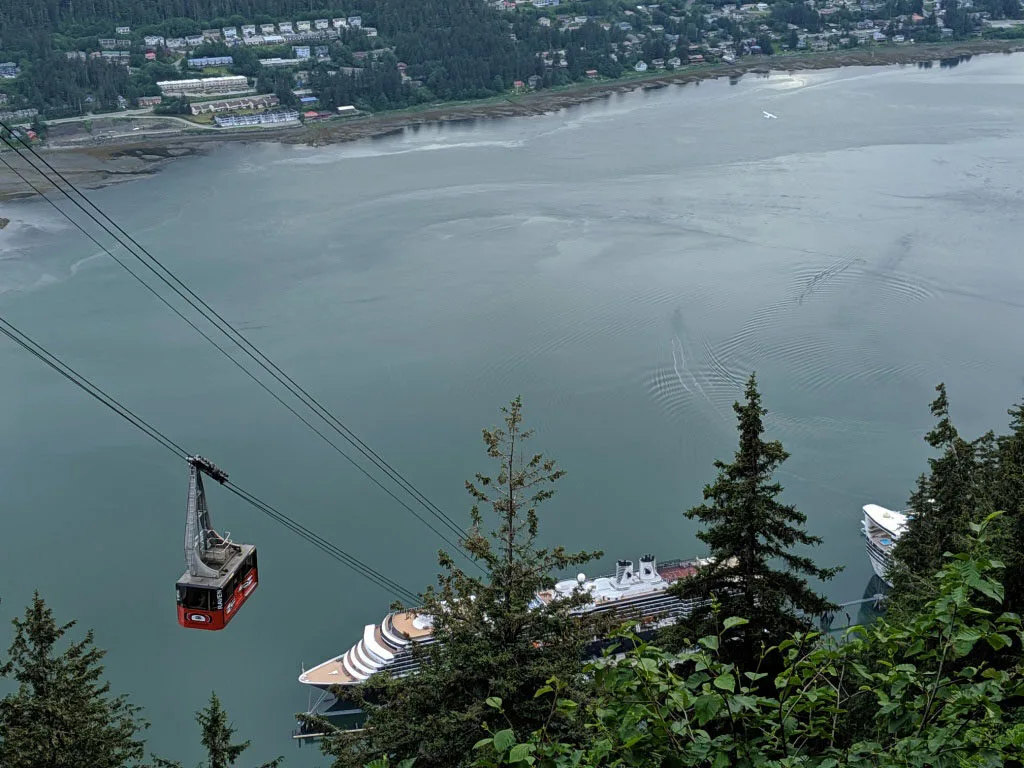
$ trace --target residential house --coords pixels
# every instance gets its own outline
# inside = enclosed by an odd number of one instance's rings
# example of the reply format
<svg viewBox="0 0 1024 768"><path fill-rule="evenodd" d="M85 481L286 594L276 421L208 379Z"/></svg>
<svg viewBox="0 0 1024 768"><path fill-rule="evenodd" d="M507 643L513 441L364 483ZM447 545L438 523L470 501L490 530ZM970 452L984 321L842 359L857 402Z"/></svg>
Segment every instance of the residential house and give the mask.
<svg viewBox="0 0 1024 768"><path fill-rule="evenodd" d="M238 39L238 31L237 27L226 27L222 29L224 40Z"/></svg>
<svg viewBox="0 0 1024 768"><path fill-rule="evenodd" d="M356 28L361 28L362 24L361 16L352 16L347 18L347 22L349 27Z"/></svg>
<svg viewBox="0 0 1024 768"><path fill-rule="evenodd" d="M101 50L113 50L117 48L117 43L116 39L111 39L101 38L98 42Z"/></svg>
<svg viewBox="0 0 1024 768"><path fill-rule="evenodd" d="M72 60L86 60L86 53L83 51L70 51L65 54L67 59Z"/></svg>
<svg viewBox="0 0 1024 768"><path fill-rule="evenodd" d="M275 68L297 66L301 64L302 60L295 58L291 58L287 59L278 57L261 59L261 65L264 67L270 67Z"/></svg>
<svg viewBox="0 0 1024 768"><path fill-rule="evenodd" d="M132 41L129 39L116 39L115 41L117 49L130 49L132 45Z"/></svg>
<svg viewBox="0 0 1024 768"><path fill-rule="evenodd" d="M130 34L131 30L129 26L117 26L115 29L115 33L119 35L125 35Z"/></svg>
<svg viewBox="0 0 1024 768"><path fill-rule="evenodd" d="M225 116L216 116L214 120L218 127L234 127L295 122L299 121L299 111L274 112L249 115Z"/></svg>
<svg viewBox="0 0 1024 768"><path fill-rule="evenodd" d="M373 27L361 27L362 31L364 32L367 37L378 37L378 30Z"/></svg>
<svg viewBox="0 0 1024 768"><path fill-rule="evenodd" d="M310 46L293 46L293 54L296 59L306 59L310 58L311 54Z"/></svg>
<svg viewBox="0 0 1024 768"><path fill-rule="evenodd" d="M681 67L682 63L681 59L678 57L673 57L668 59L666 63L667 68L672 69L677 69Z"/></svg>
<svg viewBox="0 0 1024 768"><path fill-rule="evenodd" d="M243 38L244 45L253 46L263 45L267 43L263 35L256 35Z"/></svg>
<svg viewBox="0 0 1024 768"><path fill-rule="evenodd" d="M179 80L161 81L156 83L163 95L172 95L176 96L227 93L245 91L250 88L246 76L234 75L228 76Z"/></svg>
<svg viewBox="0 0 1024 768"><path fill-rule="evenodd" d="M293 26L292 22L281 22L277 24L278 28L278 33L283 35L286 34L293 34L294 32Z"/></svg>
<svg viewBox="0 0 1024 768"><path fill-rule="evenodd" d="M301 20L296 23L296 28L299 33L307 32L311 31L311 22L308 20Z"/></svg>
<svg viewBox="0 0 1024 768"><path fill-rule="evenodd" d="M528 87L532 89L536 89L541 84L542 80L540 76L535 74L528 77L527 80Z"/></svg>
<svg viewBox="0 0 1024 768"><path fill-rule="evenodd" d="M5 79L13 79L17 77L21 70L15 62L5 62L0 64L0 78Z"/></svg>
<svg viewBox="0 0 1024 768"><path fill-rule="evenodd" d="M523 80L515 80L513 84L514 89L518 92L524 90L526 86Z"/></svg>
<svg viewBox="0 0 1024 768"><path fill-rule="evenodd" d="M279 35L273 34L271 35L266 35L262 36L264 44L269 45L283 45L286 41L285 37Z"/></svg>
<svg viewBox="0 0 1024 768"><path fill-rule="evenodd" d="M147 61L154 61L156 58L156 53L153 51L148 51L143 55Z"/></svg>
<svg viewBox="0 0 1024 768"><path fill-rule="evenodd" d="M208 29L202 31L201 35L204 40L213 41L222 40L222 32L218 29Z"/></svg>
<svg viewBox="0 0 1024 768"><path fill-rule="evenodd" d="M185 42L188 47L196 47L203 44L204 40L203 35L191 35L185 37Z"/></svg>
<svg viewBox="0 0 1024 768"><path fill-rule="evenodd" d="M560 0L533 0L533 6L538 7L557 6L560 4Z"/></svg>
<svg viewBox="0 0 1024 768"><path fill-rule="evenodd" d="M9 123L15 121L30 120L39 114L38 109L32 108L24 109L0 113L0 121Z"/></svg>
<svg viewBox="0 0 1024 768"><path fill-rule="evenodd" d="M895 43L901 43L905 42L905 36L900 34L899 34L892 36L892 41Z"/></svg>
<svg viewBox="0 0 1024 768"><path fill-rule="evenodd" d="M665 60L660 58L656 58L652 60L651 65L656 69L662 70L665 69Z"/></svg>
<svg viewBox="0 0 1024 768"><path fill-rule="evenodd" d="M274 24L270 23L271 24L260 24L260 31L262 35L272 35L276 33L276 29Z"/></svg>
<svg viewBox="0 0 1024 768"><path fill-rule="evenodd" d="M551 27L551 19L547 17L541 17L537 20L539 25L545 27Z"/></svg>
<svg viewBox="0 0 1024 768"><path fill-rule="evenodd" d="M256 30L257 28L255 24L248 24L241 27L243 38L252 37L257 34Z"/></svg>
<svg viewBox="0 0 1024 768"><path fill-rule="evenodd" d="M153 35L144 36L144 45L148 48L155 48L165 45L165 39L163 36Z"/></svg>
<svg viewBox="0 0 1024 768"><path fill-rule="evenodd" d="M153 107L162 103L162 96L143 96L138 98L137 102L137 106L141 108Z"/></svg>
<svg viewBox="0 0 1024 768"><path fill-rule="evenodd" d="M315 46L313 50L314 55L319 59L329 58L329 46L320 45L322 46Z"/></svg>
<svg viewBox="0 0 1024 768"><path fill-rule="evenodd" d="M213 67L228 66L233 64L233 56L216 56L210 57L189 58L187 61L189 66L198 68Z"/></svg>
<svg viewBox="0 0 1024 768"><path fill-rule="evenodd" d="M654 34L663 33L664 31L664 26L655 24L647 27L648 31Z"/></svg>
<svg viewBox="0 0 1024 768"><path fill-rule="evenodd" d="M631 24L627 22L619 22L617 26L621 31L630 32L633 28Z"/></svg>
<svg viewBox="0 0 1024 768"><path fill-rule="evenodd" d="M338 30L348 28L348 24L346 19L342 18L335 18L331 20L331 22L334 28Z"/></svg>
<svg viewBox="0 0 1024 768"><path fill-rule="evenodd" d="M594 69L589 69L585 71L585 76L590 79L597 79L598 75L598 70Z"/></svg>
<svg viewBox="0 0 1024 768"><path fill-rule="evenodd" d="M329 21L326 19L316 19L314 23L315 29L320 30L327 30L329 27Z"/></svg>
<svg viewBox="0 0 1024 768"><path fill-rule="evenodd" d="M695 54L697 55L692 55L688 56L688 63L695 64L704 63L705 60L703 55L699 54Z"/></svg>
<svg viewBox="0 0 1024 768"><path fill-rule="evenodd" d="M648 69L648 65L643 61L638 61L634 67L635 72L646 72Z"/></svg>
<svg viewBox="0 0 1024 768"><path fill-rule="evenodd" d="M168 38L165 43L166 47L173 50L178 50L186 48L187 44L186 40L183 38Z"/></svg>

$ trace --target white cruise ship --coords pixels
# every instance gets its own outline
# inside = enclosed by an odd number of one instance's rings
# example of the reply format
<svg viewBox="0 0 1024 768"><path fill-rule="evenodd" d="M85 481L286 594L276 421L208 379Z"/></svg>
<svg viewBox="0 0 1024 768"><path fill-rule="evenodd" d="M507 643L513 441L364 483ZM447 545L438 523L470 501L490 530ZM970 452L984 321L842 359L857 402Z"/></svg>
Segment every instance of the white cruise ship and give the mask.
<svg viewBox="0 0 1024 768"><path fill-rule="evenodd" d="M649 631L693 610L701 600L681 600L666 593L671 584L692 574L709 560L676 560L658 564L653 555L643 555L635 572L630 560L618 560L615 575L591 579L580 573L577 578L558 582L553 589L537 593L533 605L547 604L580 588L591 595L591 601L575 610L578 615L613 612L624 620L636 618L639 632ZM302 672L298 682L317 688L334 691L359 684L378 672L386 671L396 677L416 672L418 661L413 658L412 647L433 642L431 616L412 611L388 613L380 623L365 625L361 638L345 653Z"/></svg>
<svg viewBox="0 0 1024 768"><path fill-rule="evenodd" d="M874 571L889 587L893 586L887 574L890 566L892 549L906 528L910 516L902 512L890 510L875 504L868 504L863 507L862 533L866 541L866 549Z"/></svg>

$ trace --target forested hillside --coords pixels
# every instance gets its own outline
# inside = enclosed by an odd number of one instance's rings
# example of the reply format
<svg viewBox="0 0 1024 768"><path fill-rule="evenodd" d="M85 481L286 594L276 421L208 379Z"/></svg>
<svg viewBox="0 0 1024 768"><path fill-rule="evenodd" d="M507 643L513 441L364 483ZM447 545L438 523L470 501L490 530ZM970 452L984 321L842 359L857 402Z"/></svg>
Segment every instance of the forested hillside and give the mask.
<svg viewBox="0 0 1024 768"><path fill-rule="evenodd" d="M10 110L38 110L43 119L116 111L135 106L139 97L159 95L158 81L200 76L245 75L252 90L277 94L283 107L299 103L292 91L311 89L320 111L350 104L363 111L378 111L443 100L472 99L657 70L735 61L738 57L792 51L818 51L982 36L1024 34L1024 28L984 28L984 19L1022 16L1021 0L943 0L940 6L920 0L896 0L886 5L853 6L842 0L733 5L719 0L674 0L642 6L625 0L535 0L531 3L506 3L499 0L0 0L0 61L9 62L0 82L0 103ZM234 63L215 72L187 67L188 56L233 56ZM259 25L276 25L278 34L263 34Z"/></svg>

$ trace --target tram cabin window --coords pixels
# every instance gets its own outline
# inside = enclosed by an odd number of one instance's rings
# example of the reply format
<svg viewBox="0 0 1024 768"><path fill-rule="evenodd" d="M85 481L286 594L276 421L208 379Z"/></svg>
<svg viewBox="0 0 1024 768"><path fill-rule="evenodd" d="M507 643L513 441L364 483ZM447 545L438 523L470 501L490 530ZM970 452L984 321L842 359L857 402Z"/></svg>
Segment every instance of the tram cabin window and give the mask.
<svg viewBox="0 0 1024 768"><path fill-rule="evenodd" d="M210 589L194 587L188 587L178 586L178 600L185 609L210 611L216 609L215 591Z"/></svg>

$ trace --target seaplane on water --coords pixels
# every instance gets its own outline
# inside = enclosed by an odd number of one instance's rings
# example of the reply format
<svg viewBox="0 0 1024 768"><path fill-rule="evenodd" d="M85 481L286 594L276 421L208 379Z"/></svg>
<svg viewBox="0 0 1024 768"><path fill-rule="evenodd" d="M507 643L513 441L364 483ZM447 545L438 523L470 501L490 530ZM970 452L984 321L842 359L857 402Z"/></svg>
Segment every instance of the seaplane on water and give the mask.
<svg viewBox="0 0 1024 768"><path fill-rule="evenodd" d="M762 110L763 118L768 119L778 119L777 116L767 111Z"/></svg>

